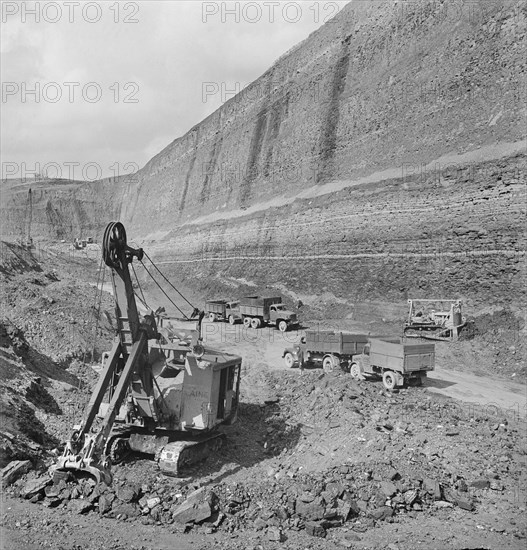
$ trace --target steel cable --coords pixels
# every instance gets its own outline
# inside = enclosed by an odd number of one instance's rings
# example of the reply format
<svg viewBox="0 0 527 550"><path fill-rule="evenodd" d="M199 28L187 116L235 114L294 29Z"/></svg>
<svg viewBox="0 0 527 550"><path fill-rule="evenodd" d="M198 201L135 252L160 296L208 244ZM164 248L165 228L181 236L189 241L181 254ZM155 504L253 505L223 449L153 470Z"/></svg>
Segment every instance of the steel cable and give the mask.
<svg viewBox="0 0 527 550"><path fill-rule="evenodd" d="M152 265L163 278L177 293L181 298L187 302L187 304L195 310L196 309L190 301L181 294L181 293L167 278L159 269L153 261L148 255L145 251L143 256L146 256Z"/></svg>
<svg viewBox="0 0 527 550"><path fill-rule="evenodd" d="M141 260L141 264L152 280L165 296L174 307L184 316L186 320L190 320L190 319L177 305L170 297L161 286L153 276L145 265Z"/></svg>

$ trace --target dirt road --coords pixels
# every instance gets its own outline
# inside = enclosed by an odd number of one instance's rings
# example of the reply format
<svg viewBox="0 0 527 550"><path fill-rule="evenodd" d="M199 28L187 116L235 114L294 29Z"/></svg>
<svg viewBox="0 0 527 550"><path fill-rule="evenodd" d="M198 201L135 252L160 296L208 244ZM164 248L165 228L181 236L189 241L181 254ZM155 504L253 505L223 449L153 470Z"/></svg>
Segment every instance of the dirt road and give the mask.
<svg viewBox="0 0 527 550"><path fill-rule="evenodd" d="M511 418L527 420L527 389L524 385L510 381L479 376L470 373L454 371L444 369L439 365L436 369L428 378L426 387L431 391L445 395L467 403L474 409L486 410L489 416L504 416Z"/></svg>
<svg viewBox="0 0 527 550"><path fill-rule="evenodd" d="M470 373L444 369L439 360L436 368L429 376L425 384L429 391L437 393L459 400L475 411L485 411L490 416L496 416L497 420L503 417L527 420L527 389L525 385L504 379L495 379ZM287 370L282 357L283 349L295 345L303 334L301 331L282 333L271 327L262 328L256 331L239 325L231 326L225 323L204 323L203 333L206 342L242 356L247 369L258 368L262 370Z"/></svg>

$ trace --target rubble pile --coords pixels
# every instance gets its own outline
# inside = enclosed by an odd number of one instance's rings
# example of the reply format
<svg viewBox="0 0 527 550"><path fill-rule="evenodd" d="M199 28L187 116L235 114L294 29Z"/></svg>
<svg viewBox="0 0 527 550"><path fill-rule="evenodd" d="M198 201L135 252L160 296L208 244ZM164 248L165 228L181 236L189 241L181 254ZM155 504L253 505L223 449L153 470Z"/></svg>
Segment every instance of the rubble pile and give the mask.
<svg viewBox="0 0 527 550"><path fill-rule="evenodd" d="M318 464L326 467L329 461L335 460L341 464L349 459L355 462L366 462L381 457L386 460L399 460L405 456L407 463L419 464L425 461L427 469L440 467L468 478L480 469L492 476L508 473L518 475L511 466L513 461L525 459L525 432L522 411L504 411L490 405L484 406L458 402L429 392L424 388L405 388L391 392L384 390L380 383L369 380L355 382L345 373L338 373L328 376L313 371L300 378L292 374L277 376L274 386L279 402L279 411L269 418L267 422L281 425L285 430L289 424L300 425L303 433L307 435L290 457L289 464L296 464L308 445L324 457ZM280 446L280 429L269 435L271 446Z"/></svg>
<svg viewBox="0 0 527 550"><path fill-rule="evenodd" d="M18 274L18 283L8 281L10 295L0 293L12 319L1 322L2 376L0 380L2 475L6 496L25 508L30 516L52 514L67 521L91 521L124 529L149 526L176 533L220 537L230 549L229 539L239 536L258 540L262 547L298 548L302 539L311 548L326 548L334 542L349 548L371 535L400 526L439 521L473 522L520 541L526 537L526 523L517 519L527 510L526 439L524 409L500 410L491 403L472 405L454 401L417 386L387 391L379 380L354 380L344 370L326 374L318 368L282 370L259 362L259 349L250 357L242 378L238 423L225 428L225 446L204 462L182 473L184 478L162 477L154 461L135 454L112 468L114 480L111 486L97 485L91 479L63 475L51 479L47 471L81 416L98 375L87 364L71 358L85 352L88 332L82 322L70 323L92 307L77 294L85 291L68 276L36 271ZM62 327L72 331L72 340L62 337ZM110 334L111 320L106 317L105 336ZM499 518L492 524L485 517ZM77 307L69 313L66 304ZM55 348L54 360L47 355Z"/></svg>
<svg viewBox="0 0 527 550"><path fill-rule="evenodd" d="M13 324L24 333L24 337L33 348L60 365L67 366L73 359L90 360L95 353L95 359L112 344L113 332L110 312L113 312L113 303L110 295L103 293L102 301L99 307L96 287L68 275L59 277L54 269L43 271L30 271L11 277L4 275L0 280L0 304L3 316L8 317Z"/></svg>
<svg viewBox="0 0 527 550"><path fill-rule="evenodd" d="M260 448L260 461L251 468L218 483L213 475L207 476L208 462L203 463L192 478L174 479L160 476L153 462L140 460L114 467L115 481L111 487L96 484L90 479L51 479L47 474L15 482L10 491L33 502L81 514L95 513L120 520L167 526L180 531L236 533L241 529L260 532L269 540L282 543L293 531L302 531L311 536L324 538L334 529L344 528L358 534L385 522L394 523L405 517L430 516L452 508L466 514L493 506L512 507L511 496L525 495L527 477L520 465L525 463L525 431L522 424L511 419L477 415L443 398L430 395L422 388L410 388L396 392L385 391L380 384L369 381L353 382L346 373L321 374L317 370L299 376L295 373L270 374L268 381L277 395L259 406L266 430L250 442L247 430L255 431L256 407L242 407L239 425L230 433L217 461L227 462L237 456L242 463L246 453L253 455L252 444ZM510 525L511 534L525 538L523 527Z"/></svg>

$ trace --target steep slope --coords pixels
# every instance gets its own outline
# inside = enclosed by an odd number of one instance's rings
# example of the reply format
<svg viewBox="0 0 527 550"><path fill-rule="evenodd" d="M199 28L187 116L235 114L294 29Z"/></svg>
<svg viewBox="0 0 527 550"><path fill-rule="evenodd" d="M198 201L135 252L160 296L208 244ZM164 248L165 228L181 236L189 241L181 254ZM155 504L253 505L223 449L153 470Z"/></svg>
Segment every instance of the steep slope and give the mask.
<svg viewBox="0 0 527 550"><path fill-rule="evenodd" d="M36 224L42 234L58 237L86 228L100 233L109 219L119 217L132 235L142 238L159 260L206 294L243 291L243 281L262 287L273 285L293 297L326 294L346 303L379 297L401 303L409 295L460 297L479 305L523 302L524 232L521 220L525 213L526 31L525 2L394 2L383 1L353 1L334 18L276 62L264 75L183 136L171 143L134 176L133 181L87 183L71 191L46 190L37 203Z"/></svg>
<svg viewBox="0 0 527 550"><path fill-rule="evenodd" d="M292 196L313 186L337 180L352 182L389 169L406 178L417 173L424 164L498 143L517 142L524 138L525 60L525 5L506 2L471 9L451 2L352 2L341 14L284 57L244 91L151 160L140 173L138 187L124 204L123 214L143 233L148 233L147 213L155 214L158 226L173 227L175 218L184 223L209 212L225 212L248 207L281 196ZM438 168L441 175L449 165L449 180L456 176L456 160L444 159Z"/></svg>
<svg viewBox="0 0 527 550"><path fill-rule="evenodd" d="M450 2L352 2L342 13L285 56L251 86L152 159L138 175L139 184L123 201L122 217L157 250L157 257L211 294L232 290L232 280L248 280L262 288L280 280L279 287L297 298L327 292L349 302L378 297L403 302L407 296L460 296L477 305L512 303L523 300L524 235L521 220L525 212L525 77L526 27L525 4L510 2L469 6Z"/></svg>
<svg viewBox="0 0 527 550"><path fill-rule="evenodd" d="M0 234L4 240L16 241L25 240L29 228L34 241L65 239L90 236L100 234L109 219L115 219L119 217L121 198L132 180L130 175L90 182L85 182L77 180L45 178L41 179L6 179L1 182L0 193ZM31 205L28 197L31 191Z"/></svg>

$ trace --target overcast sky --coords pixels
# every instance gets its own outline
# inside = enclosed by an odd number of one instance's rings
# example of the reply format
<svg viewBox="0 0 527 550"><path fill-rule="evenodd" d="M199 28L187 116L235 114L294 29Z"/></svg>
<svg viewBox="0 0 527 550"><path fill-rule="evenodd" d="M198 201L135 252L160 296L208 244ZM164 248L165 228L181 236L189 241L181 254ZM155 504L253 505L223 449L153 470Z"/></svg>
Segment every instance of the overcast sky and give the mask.
<svg viewBox="0 0 527 550"><path fill-rule="evenodd" d="M2 94L1 117L2 177L29 177L39 162L41 170L48 163L48 175L86 179L125 173L143 165L174 139L182 135L231 97L234 89L244 87L268 69L277 58L306 37L348 2L306 0L294 2L214 2L195 0L150 1L54 2L2 2L1 63Z"/></svg>

